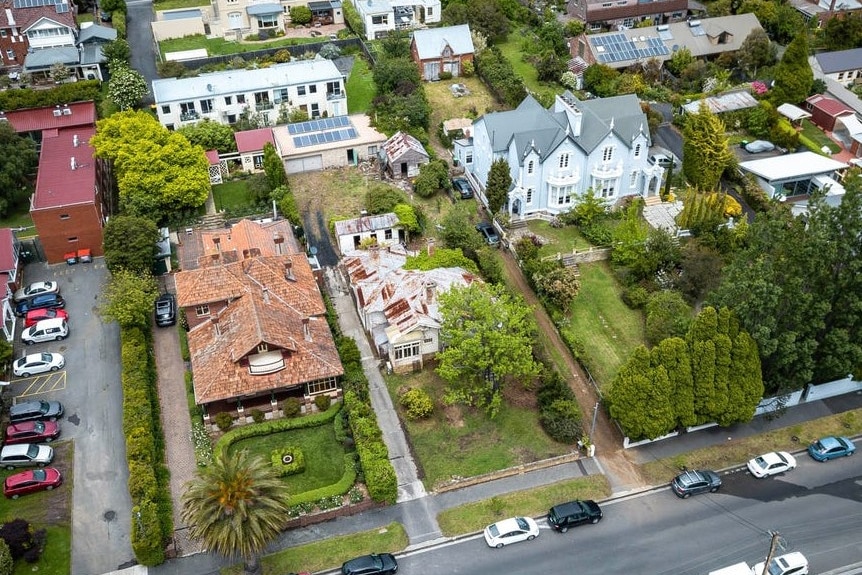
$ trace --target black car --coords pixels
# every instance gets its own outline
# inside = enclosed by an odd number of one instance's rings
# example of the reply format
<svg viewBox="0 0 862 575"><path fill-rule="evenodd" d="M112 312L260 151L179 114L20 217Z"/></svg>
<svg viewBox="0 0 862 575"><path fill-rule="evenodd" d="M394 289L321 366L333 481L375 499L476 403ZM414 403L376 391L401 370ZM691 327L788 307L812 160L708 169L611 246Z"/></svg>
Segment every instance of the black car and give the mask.
<svg viewBox="0 0 862 575"><path fill-rule="evenodd" d="M483 222L476 225L476 230L481 234L488 245L495 246L499 245L500 239L494 226L488 223Z"/></svg>
<svg viewBox="0 0 862 575"><path fill-rule="evenodd" d="M394 555L387 553L381 554L372 554L359 557L348 561L343 564L341 570L342 575L390 575L396 573L398 568L397 562Z"/></svg>
<svg viewBox="0 0 862 575"><path fill-rule="evenodd" d="M463 199L468 199L473 198L473 190L468 180L464 178L456 178L452 180L453 192L453 196Z"/></svg>
<svg viewBox="0 0 862 575"><path fill-rule="evenodd" d="M176 325L176 300L174 294L166 293L159 296L154 303L154 309L156 325L160 327Z"/></svg>
<svg viewBox="0 0 862 575"><path fill-rule="evenodd" d="M576 500L569 502L557 505L551 508L548 514L548 523L554 529L560 532L564 533L571 527L587 523L596 524L602 519L603 514L599 506L595 501L589 500Z"/></svg>
<svg viewBox="0 0 862 575"><path fill-rule="evenodd" d="M694 470L692 471L685 471L674 478L671 483L672 489L677 496L681 498L687 498L692 495L707 492L717 492L722 483L721 478L714 472L710 470Z"/></svg>
<svg viewBox="0 0 862 575"><path fill-rule="evenodd" d="M62 417L64 411L61 403L52 401L38 400L18 403L10 407L10 420L12 424L20 422L35 420L43 420L54 421Z"/></svg>
<svg viewBox="0 0 862 575"><path fill-rule="evenodd" d="M112 22L112 14L113 13L102 10L99 13L100 20L103 22Z"/></svg>
<svg viewBox="0 0 862 575"><path fill-rule="evenodd" d="M20 302L16 304L15 312L17 316L24 317L28 311L35 309L56 309L65 307L65 301L61 295L54 293L41 294Z"/></svg>

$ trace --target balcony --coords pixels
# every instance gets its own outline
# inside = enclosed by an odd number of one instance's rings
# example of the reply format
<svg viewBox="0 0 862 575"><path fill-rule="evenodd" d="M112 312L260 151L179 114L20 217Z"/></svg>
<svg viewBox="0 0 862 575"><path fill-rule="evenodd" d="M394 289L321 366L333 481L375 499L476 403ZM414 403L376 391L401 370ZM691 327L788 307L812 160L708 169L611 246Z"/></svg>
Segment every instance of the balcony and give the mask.
<svg viewBox="0 0 862 575"><path fill-rule="evenodd" d="M327 100L333 100L342 99L346 97L346 96L345 92L341 91L336 91L338 92L327 92Z"/></svg>
<svg viewBox="0 0 862 575"><path fill-rule="evenodd" d="M255 102L255 109L258 111L272 110L274 108L274 104L270 101Z"/></svg>
<svg viewBox="0 0 862 575"><path fill-rule="evenodd" d="M198 120L201 116L195 111L185 112L181 113L180 120L183 121L191 121Z"/></svg>
<svg viewBox="0 0 862 575"><path fill-rule="evenodd" d="M549 185L560 186L576 184L580 181L581 178L578 169L567 169L563 170L558 170L547 177L547 182Z"/></svg>
<svg viewBox="0 0 862 575"><path fill-rule="evenodd" d="M594 166L590 174L593 178L598 179L605 180L618 178L622 175L623 169L622 162L612 165L609 163L601 163Z"/></svg>

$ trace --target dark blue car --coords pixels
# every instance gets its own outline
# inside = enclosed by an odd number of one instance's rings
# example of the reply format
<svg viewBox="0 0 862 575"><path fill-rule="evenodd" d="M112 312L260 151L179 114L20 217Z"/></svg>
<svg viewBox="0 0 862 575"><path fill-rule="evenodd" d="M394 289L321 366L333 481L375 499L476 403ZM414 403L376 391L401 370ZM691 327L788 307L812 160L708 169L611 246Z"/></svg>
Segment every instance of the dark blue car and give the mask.
<svg viewBox="0 0 862 575"><path fill-rule="evenodd" d="M53 293L48 293L35 296L29 299L23 300L16 304L15 312L18 317L24 317L28 311L36 309L57 309L65 307L65 301L59 294Z"/></svg>
<svg viewBox="0 0 862 575"><path fill-rule="evenodd" d="M828 436L820 439L809 445L808 450L809 455L816 460L821 462L840 457L851 456L855 451L855 446L851 440L845 437Z"/></svg>

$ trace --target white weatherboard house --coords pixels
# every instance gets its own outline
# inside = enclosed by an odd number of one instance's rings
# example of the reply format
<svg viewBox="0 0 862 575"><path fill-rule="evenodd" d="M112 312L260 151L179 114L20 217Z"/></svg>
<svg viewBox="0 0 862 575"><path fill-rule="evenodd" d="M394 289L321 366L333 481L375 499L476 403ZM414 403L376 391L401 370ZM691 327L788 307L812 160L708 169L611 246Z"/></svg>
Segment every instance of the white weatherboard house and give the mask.
<svg viewBox="0 0 862 575"><path fill-rule="evenodd" d="M440 0L352 0L353 4L365 27L365 35L368 40L383 38L391 31L412 29L422 24L440 23L442 12Z"/></svg>
<svg viewBox="0 0 862 575"><path fill-rule="evenodd" d="M532 96L528 96L515 110L485 114L473 123L473 138L458 140L455 144L455 157L479 187L479 197L485 201L484 190L492 163L500 157L508 162L513 183L506 208L510 216L555 215L568 211L588 189L592 188L597 196L613 202L627 196L658 196L664 169L648 162L650 140L647 119L636 96L630 95L581 101L567 92L556 97L553 105L548 109L543 108Z"/></svg>
<svg viewBox="0 0 862 575"><path fill-rule="evenodd" d="M265 68L221 71L188 78L174 78L153 80L152 86L158 118L163 125L171 129L207 118L225 124L234 124L244 111L261 115L269 126L275 123L283 107L288 111L303 109L312 119L327 116L339 116L347 114L347 103L343 76L331 60L318 58L275 65Z"/></svg>

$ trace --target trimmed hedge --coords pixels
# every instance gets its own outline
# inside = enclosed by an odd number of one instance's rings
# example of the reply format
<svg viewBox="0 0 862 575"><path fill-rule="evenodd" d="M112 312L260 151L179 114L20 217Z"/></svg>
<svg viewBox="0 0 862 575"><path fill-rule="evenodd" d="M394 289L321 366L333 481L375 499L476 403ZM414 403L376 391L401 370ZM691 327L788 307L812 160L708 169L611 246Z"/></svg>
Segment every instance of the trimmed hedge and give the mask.
<svg viewBox="0 0 862 575"><path fill-rule="evenodd" d="M76 102L90 101L94 100L98 103L101 98L100 91L100 82L96 80L87 80L60 85L47 90L33 90L28 88L12 89L0 92L0 109L5 111L29 108L44 107L51 107Z"/></svg>
<svg viewBox="0 0 862 575"><path fill-rule="evenodd" d="M281 477L286 476L293 475L304 472L306 467L304 453L299 447L293 446L280 448L273 450L271 457L271 464ZM289 463L284 463L284 457L289 454L293 460Z"/></svg>
<svg viewBox="0 0 862 575"><path fill-rule="evenodd" d="M290 507L301 504L313 503L325 497L341 496L347 493L355 484L357 475L355 462L356 458L356 453L346 453L344 456L344 473L339 481L333 484L298 494L289 498Z"/></svg>

